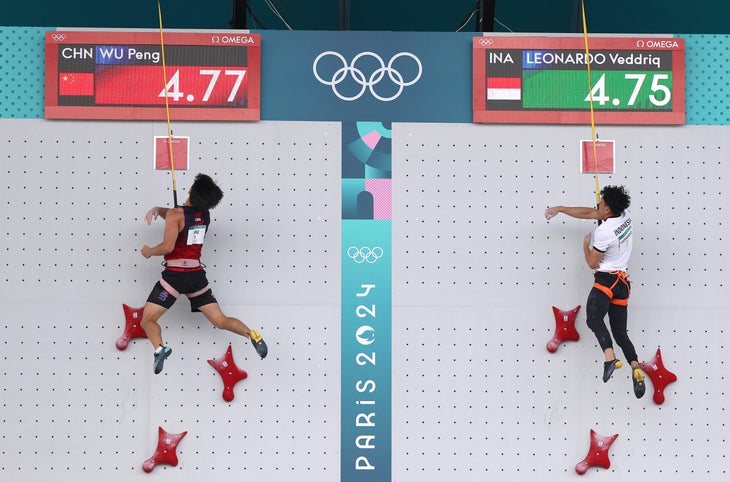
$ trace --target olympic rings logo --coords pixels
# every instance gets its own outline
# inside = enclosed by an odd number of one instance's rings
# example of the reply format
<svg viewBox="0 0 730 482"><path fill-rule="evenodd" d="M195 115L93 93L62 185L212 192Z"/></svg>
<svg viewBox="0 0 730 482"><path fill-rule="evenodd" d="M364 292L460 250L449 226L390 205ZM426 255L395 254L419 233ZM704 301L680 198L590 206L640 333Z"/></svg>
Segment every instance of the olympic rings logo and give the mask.
<svg viewBox="0 0 730 482"><path fill-rule="evenodd" d="M355 263L360 264L366 262L370 264L374 263L383 256L384 252L381 247L376 247L372 248L366 247L358 247L352 246L347 249L347 256L352 259Z"/></svg>
<svg viewBox="0 0 730 482"><path fill-rule="evenodd" d="M325 51L317 56L313 63L313 74L320 83L331 86L333 91L338 98L344 101L353 101L362 97L367 89L378 100L385 102L391 101L399 97L405 88L414 84L420 79L423 69L420 59L415 55L409 52L401 52L394 55L386 65L383 59L375 53L367 51L357 54L348 65L344 55L334 51ZM417 68L417 73L412 79L408 80L392 65L400 58L408 58L413 60ZM328 76L320 75L319 64L322 58L333 56L343 65ZM384 79L387 73L388 78L397 88L394 94L388 96L379 94L374 87ZM349 76L360 88L358 92L349 96L342 93L338 90L338 86ZM363 58L373 58L378 66L368 77L356 64Z"/></svg>
<svg viewBox="0 0 730 482"><path fill-rule="evenodd" d="M479 41L480 46L491 46L493 43L493 39L489 38L480 38Z"/></svg>
<svg viewBox="0 0 730 482"><path fill-rule="evenodd" d="M67 37L66 34L61 34L55 33L51 35L51 39L54 41L59 42L66 40Z"/></svg>

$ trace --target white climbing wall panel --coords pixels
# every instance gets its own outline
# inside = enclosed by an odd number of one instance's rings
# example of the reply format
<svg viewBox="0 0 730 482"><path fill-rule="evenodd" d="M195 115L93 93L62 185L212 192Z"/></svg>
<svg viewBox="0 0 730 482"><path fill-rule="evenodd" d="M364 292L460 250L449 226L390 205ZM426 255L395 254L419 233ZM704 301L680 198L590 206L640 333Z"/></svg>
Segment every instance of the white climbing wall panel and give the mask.
<svg viewBox="0 0 730 482"><path fill-rule="evenodd" d="M151 374L151 346L139 338L121 352L114 345L124 326L122 303L140 307L159 274L158 260L145 260L137 250L162 238L162 222L148 226L141 220L149 207L172 203L170 173L152 170L152 137L166 134L162 123L0 120L0 218L3 228L0 292L1 394L0 479L12 481L76 481L101 476L115 480L196 480L339 481L340 341L340 127L338 123L192 123L176 126L175 135L191 136L191 170L177 172L178 195L183 199L195 172L207 172L220 182L226 197L215 211L204 257L215 293L225 311L260 330L271 347L268 359L259 361L246 341L213 328L181 300L163 319L165 340L174 350L161 375ZM726 204L729 142L726 127L599 127L600 138L616 140L616 174L600 176L600 184L626 184L632 195L636 235L631 270L630 332L641 358L649 361L660 346L666 367L680 378L668 387L664 405L653 403L650 382L644 399L634 399L628 369L619 370L608 384L600 382L601 354L580 310L576 324L582 340L564 344L552 355L544 348L556 328L551 306L567 309L584 304L592 279L580 252L582 238L596 224L562 217L545 222L542 213L549 204L590 205L595 199L593 175L579 173L578 140L591 137L585 127L440 124L393 124L393 481L578 480L574 466L587 455L590 429L604 436L619 434L611 449L611 468L589 470L590 480L657 481L720 480L727 476L726 439L728 384L723 356L730 341L725 323L729 312ZM159 466L150 477L140 467L155 451L158 425L173 433L189 431L178 447L179 466ZM222 379L205 361L223 356L230 342L237 364L248 372L230 404L221 398Z"/></svg>
<svg viewBox="0 0 730 482"><path fill-rule="evenodd" d="M728 315L725 199L730 171L725 158L730 147L725 127L640 128L636 127L598 127L599 138L616 140L616 173L599 177L601 185L625 183L631 194L635 230L634 253L630 267L633 286L628 328L641 360L651 361L660 346L665 366L680 379L668 387L665 404L655 405L650 381L645 398L635 399L628 369L619 370L607 384L601 383L602 352L585 324L584 304L593 280L581 250L583 236L595 228L595 223L561 216L546 223L544 209L555 204L591 206L595 201L594 175L580 174L578 140L590 138L589 129L576 127L399 124L394 130L394 358L394 455L401 480L576 480L575 465L587 455L591 428L603 436L620 435L611 447L611 470L594 468L586 475L597 480L714 480L726 477L728 464L722 447L726 441L726 402L730 386L724 372L724 352L730 341L724 322ZM545 349L556 328L551 306L566 310L577 306L580 341L564 343L553 355Z"/></svg>

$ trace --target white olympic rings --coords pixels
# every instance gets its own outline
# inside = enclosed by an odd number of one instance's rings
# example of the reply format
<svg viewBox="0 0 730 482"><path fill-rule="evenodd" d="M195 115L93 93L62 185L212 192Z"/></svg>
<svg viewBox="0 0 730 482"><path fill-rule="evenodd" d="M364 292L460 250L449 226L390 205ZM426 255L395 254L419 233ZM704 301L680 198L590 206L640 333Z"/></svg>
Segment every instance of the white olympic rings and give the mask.
<svg viewBox="0 0 730 482"><path fill-rule="evenodd" d="M66 34L53 33L52 35L51 33L51 39L54 41L58 42L66 40L67 37Z"/></svg>
<svg viewBox="0 0 730 482"><path fill-rule="evenodd" d="M391 101L399 97L405 87L413 85L420 79L423 69L420 59L415 55L409 52L401 52L394 55L386 65L384 61L378 54L368 51L357 54L348 65L344 55L334 51L325 51L317 56L313 63L313 74L320 83L331 86L333 91L337 97L344 101L353 101L359 99L368 88L371 94L378 100L385 102ZM412 80L406 81L401 73L393 67L394 62L401 57L411 58L416 63L417 73ZM328 56L335 56L343 65L334 72L329 80L318 73L318 66L321 59ZM389 78L398 88L394 95L386 96L378 94L374 88L384 77L387 72ZM360 86L360 90L356 94L349 96L344 95L338 91L337 85L345 80L348 75ZM365 57L371 57L380 65L368 77L362 70L356 66L357 61Z"/></svg>
<svg viewBox="0 0 730 482"><path fill-rule="evenodd" d="M375 247L371 248L367 247L358 247L352 246L347 249L347 256L352 259L355 263L360 264L366 262L370 264L374 263L383 256L384 252L381 247Z"/></svg>

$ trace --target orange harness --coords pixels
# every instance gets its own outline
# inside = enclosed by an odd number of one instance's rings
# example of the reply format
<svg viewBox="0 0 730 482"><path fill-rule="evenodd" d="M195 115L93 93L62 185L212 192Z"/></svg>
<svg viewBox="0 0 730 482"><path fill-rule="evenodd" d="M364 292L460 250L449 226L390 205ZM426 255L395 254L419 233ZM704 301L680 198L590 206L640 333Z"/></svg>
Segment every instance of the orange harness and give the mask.
<svg viewBox="0 0 730 482"><path fill-rule="evenodd" d="M621 271L614 271L609 273L617 276L617 277L613 284L609 288L596 282L593 286L604 293L609 297L611 305L612 304L623 306L627 306L630 295L630 285L628 281L628 273ZM618 284L619 280L627 286L628 292L626 299L614 299L613 288Z"/></svg>

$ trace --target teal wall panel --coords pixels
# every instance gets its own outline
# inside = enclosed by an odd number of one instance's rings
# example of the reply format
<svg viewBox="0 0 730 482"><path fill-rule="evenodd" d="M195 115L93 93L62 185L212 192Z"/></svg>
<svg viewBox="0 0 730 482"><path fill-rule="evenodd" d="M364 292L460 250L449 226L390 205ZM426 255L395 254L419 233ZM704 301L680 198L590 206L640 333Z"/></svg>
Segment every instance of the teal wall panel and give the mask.
<svg viewBox="0 0 730 482"><path fill-rule="evenodd" d="M730 87L730 37L723 35L691 35L686 37L686 82L687 124L720 125L730 125L730 102L728 98Z"/></svg>
<svg viewBox="0 0 730 482"><path fill-rule="evenodd" d="M0 28L0 118L38 118L43 117L44 59L44 36L45 28L27 27Z"/></svg>

